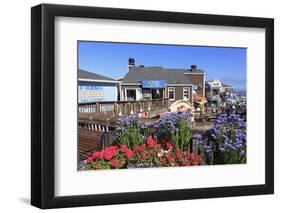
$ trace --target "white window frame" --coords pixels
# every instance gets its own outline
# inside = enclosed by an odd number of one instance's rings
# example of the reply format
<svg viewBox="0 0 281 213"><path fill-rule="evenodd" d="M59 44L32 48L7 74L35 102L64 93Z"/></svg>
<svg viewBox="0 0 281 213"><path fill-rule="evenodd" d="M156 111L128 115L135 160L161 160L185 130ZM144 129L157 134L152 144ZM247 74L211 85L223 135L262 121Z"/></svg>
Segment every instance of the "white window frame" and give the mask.
<svg viewBox="0 0 281 213"><path fill-rule="evenodd" d="M127 88L124 88L125 93L124 96L125 94L124 100L127 101L128 101L127 96L127 90L135 90L136 92L136 100L134 101L137 101L141 99L142 97L142 91L140 90L139 96L140 95L139 97L138 95L138 91L137 93L138 89L140 89L142 88L138 87L131 87L133 88L129 87L125 87Z"/></svg>
<svg viewBox="0 0 281 213"><path fill-rule="evenodd" d="M183 87L183 100L190 100L190 87ZM188 92L188 98L185 97L185 92L186 88Z"/></svg>
<svg viewBox="0 0 281 213"><path fill-rule="evenodd" d="M169 100L176 100L175 99L175 94L176 90L175 92L175 87L168 87L168 96ZM170 89L174 90L173 91L173 99L170 98L169 95Z"/></svg>
<svg viewBox="0 0 281 213"><path fill-rule="evenodd" d="M135 90L136 93L136 88L125 88L125 101L128 101L127 97L128 99L127 95L127 91L130 90Z"/></svg>

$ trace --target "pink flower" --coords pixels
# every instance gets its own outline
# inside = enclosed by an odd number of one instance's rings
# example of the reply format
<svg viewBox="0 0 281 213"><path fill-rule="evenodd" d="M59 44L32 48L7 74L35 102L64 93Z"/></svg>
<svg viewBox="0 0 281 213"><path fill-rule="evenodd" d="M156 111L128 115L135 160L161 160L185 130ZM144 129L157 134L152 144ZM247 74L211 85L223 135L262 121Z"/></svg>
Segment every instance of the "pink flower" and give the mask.
<svg viewBox="0 0 281 213"><path fill-rule="evenodd" d="M147 147L151 148L152 147L156 144L154 140L150 137L151 138L148 138L146 143Z"/></svg>
<svg viewBox="0 0 281 213"><path fill-rule="evenodd" d="M128 149L129 148L125 145L121 145L120 150L120 151L125 153Z"/></svg>
<svg viewBox="0 0 281 213"><path fill-rule="evenodd" d="M128 159L132 157L133 155L133 151L131 149L127 149L125 153L125 154Z"/></svg>
<svg viewBox="0 0 281 213"><path fill-rule="evenodd" d="M112 168L117 168L119 164L118 160L112 160L110 165L111 165Z"/></svg>

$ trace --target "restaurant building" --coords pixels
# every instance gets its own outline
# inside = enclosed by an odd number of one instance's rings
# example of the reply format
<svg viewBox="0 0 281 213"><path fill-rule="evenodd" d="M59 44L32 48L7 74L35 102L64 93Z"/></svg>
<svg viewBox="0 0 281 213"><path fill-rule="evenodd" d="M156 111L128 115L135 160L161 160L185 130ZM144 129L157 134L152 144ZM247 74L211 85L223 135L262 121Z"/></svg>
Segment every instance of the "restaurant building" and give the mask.
<svg viewBox="0 0 281 213"><path fill-rule="evenodd" d="M128 65L128 72L121 81L120 100L126 101L130 100L130 101L146 99L151 99L168 98L171 102L179 100L184 100L189 102L192 104L193 100L193 96L196 95L204 97L205 89L205 74L203 70L198 70L196 65L192 65L190 69L184 69L164 68L160 66L153 66L135 65L135 60L130 57Z"/></svg>

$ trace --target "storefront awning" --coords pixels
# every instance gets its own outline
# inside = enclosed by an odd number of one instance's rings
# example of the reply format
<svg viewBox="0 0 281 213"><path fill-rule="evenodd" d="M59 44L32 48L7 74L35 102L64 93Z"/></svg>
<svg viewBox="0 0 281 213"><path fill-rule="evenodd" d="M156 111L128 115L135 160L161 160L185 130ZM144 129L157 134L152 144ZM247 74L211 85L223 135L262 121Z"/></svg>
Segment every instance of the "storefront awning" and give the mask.
<svg viewBox="0 0 281 213"><path fill-rule="evenodd" d="M166 86L166 81L162 80L143 80L141 82L142 84L142 88L165 88Z"/></svg>

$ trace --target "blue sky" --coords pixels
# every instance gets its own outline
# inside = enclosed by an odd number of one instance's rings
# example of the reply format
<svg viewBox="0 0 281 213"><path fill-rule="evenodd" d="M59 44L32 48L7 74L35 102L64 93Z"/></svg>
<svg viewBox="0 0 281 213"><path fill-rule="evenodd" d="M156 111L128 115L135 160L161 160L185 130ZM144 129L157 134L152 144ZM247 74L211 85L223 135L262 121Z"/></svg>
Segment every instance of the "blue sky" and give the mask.
<svg viewBox="0 0 281 213"><path fill-rule="evenodd" d="M125 75L127 71L128 58L134 58L136 65L155 66L162 66L166 68L190 68L190 65L196 64L199 69L203 69L206 73L206 80L218 79L224 83L229 84L236 88L242 89L246 88L246 48L230 48L212 47L190 46L166 45L116 43L106 42L94 42L78 41L78 67L82 69L106 76L116 79Z"/></svg>

